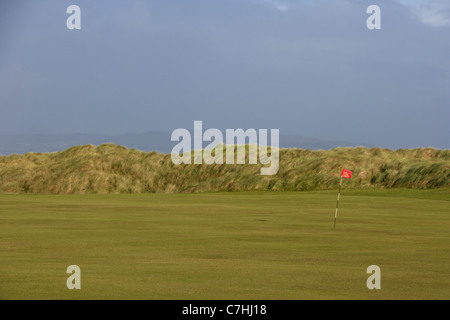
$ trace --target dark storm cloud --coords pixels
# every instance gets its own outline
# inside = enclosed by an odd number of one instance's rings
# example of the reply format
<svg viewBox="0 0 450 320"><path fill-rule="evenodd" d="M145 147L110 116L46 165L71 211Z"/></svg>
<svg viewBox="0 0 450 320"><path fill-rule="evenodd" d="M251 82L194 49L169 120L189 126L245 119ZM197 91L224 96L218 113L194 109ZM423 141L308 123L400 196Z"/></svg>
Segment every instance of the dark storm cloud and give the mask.
<svg viewBox="0 0 450 320"><path fill-rule="evenodd" d="M432 146L449 149L450 80L448 8L443 1L377 1L382 11L382 29L371 31L366 28L366 9L374 1L191 0L193 1L11 1L2 2L0 16L0 77L1 133L33 132L82 132L115 134L156 130L172 130L179 127L191 128L194 120L203 120L205 127L230 128L279 128L281 132L327 139L354 140L387 147ZM66 29L66 7L72 4L80 5L82 12L82 30Z"/></svg>

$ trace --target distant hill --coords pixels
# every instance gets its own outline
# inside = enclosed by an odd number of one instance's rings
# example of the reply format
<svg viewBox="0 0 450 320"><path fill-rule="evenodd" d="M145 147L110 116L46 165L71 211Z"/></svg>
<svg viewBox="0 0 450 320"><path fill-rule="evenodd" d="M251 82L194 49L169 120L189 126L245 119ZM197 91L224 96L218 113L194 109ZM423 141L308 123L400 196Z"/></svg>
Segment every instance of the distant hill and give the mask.
<svg viewBox="0 0 450 320"><path fill-rule="evenodd" d="M152 131L152 132L118 135L84 134L28 134L0 135L0 155L19 154L24 154L28 152L51 152L62 151L74 146L91 144L97 146L106 143L111 143L143 151L157 151L163 153L170 153L173 147L177 143L171 141L171 132L159 131ZM280 148L297 148L317 150L327 150L339 147L353 147L360 146L373 147L372 145L361 143L338 141L330 141L317 139L294 135L280 135Z"/></svg>
<svg viewBox="0 0 450 320"><path fill-rule="evenodd" d="M406 149L393 151L388 149L369 148L340 148L324 151L318 151L298 149L281 149L279 155L279 170L276 175L264 176L260 174L261 165L218 164L176 165L172 162L170 154L162 154L155 152L144 152L111 144L104 144L97 147L90 145L72 147L64 151L53 153L30 153L19 155L0 156L0 192L17 193L48 193L52 194L79 193L139 193L156 192L179 193L227 191L292 191L337 189L342 168L353 170L353 177L345 182L345 188L450 188L450 150L424 149Z"/></svg>

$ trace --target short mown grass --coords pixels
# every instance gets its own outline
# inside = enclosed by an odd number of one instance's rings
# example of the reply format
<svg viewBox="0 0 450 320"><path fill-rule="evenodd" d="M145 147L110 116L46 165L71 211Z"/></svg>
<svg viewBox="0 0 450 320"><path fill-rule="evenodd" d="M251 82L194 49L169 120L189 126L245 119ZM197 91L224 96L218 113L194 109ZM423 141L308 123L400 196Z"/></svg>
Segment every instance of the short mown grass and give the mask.
<svg viewBox="0 0 450 320"><path fill-rule="evenodd" d="M450 299L450 189L426 190L349 190L343 189L337 226L333 231L336 191L296 192L251 192L180 194L53 195L7 194L0 195L0 299ZM66 285L66 267L77 264L81 269L81 290L67 290ZM378 265L381 269L381 290L367 290L368 265Z"/></svg>

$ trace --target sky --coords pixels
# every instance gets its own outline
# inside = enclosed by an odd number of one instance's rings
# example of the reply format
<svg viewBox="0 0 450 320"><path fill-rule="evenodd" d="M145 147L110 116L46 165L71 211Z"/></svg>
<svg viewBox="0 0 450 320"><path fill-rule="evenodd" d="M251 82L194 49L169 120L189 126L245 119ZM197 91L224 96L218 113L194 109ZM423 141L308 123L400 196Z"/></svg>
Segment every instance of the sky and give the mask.
<svg viewBox="0 0 450 320"><path fill-rule="evenodd" d="M292 134L322 139L363 142L385 148L406 148L423 147L450 148L450 0L182 0L132 0L128 1L110 0L83 1L79 0L3 0L0 6L0 134L35 133L89 133L112 134L138 133L157 130L172 131L178 128L192 129L194 120L202 120L204 128L233 129L279 129L281 134ZM66 27L67 7L74 4L81 8L81 30L70 30ZM366 27L367 9L371 4L381 7L381 30L371 30Z"/></svg>

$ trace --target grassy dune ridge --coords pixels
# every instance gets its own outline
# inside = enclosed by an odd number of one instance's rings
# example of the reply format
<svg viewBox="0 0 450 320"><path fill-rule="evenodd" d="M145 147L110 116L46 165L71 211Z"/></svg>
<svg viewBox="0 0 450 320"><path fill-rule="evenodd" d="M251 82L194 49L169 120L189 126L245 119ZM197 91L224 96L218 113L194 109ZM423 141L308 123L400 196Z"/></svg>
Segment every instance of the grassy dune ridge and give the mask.
<svg viewBox="0 0 450 320"><path fill-rule="evenodd" d="M236 165L232 164L216 165L174 165L169 154L162 154L155 152L144 152L111 144L104 144L97 147L92 145L76 146L60 152L50 153L28 153L24 155L0 156L0 193L38 193L61 194L84 193L179 193L230 191L298 191L335 189L339 182L340 171L344 168L354 171L352 179L345 181L346 188L361 189L386 188L417 188L422 189L450 187L450 150L440 150L429 148L392 150L376 148L340 148L324 151L318 151L298 149L280 149L279 158L279 172L272 176L264 176L260 174L261 165Z"/></svg>

